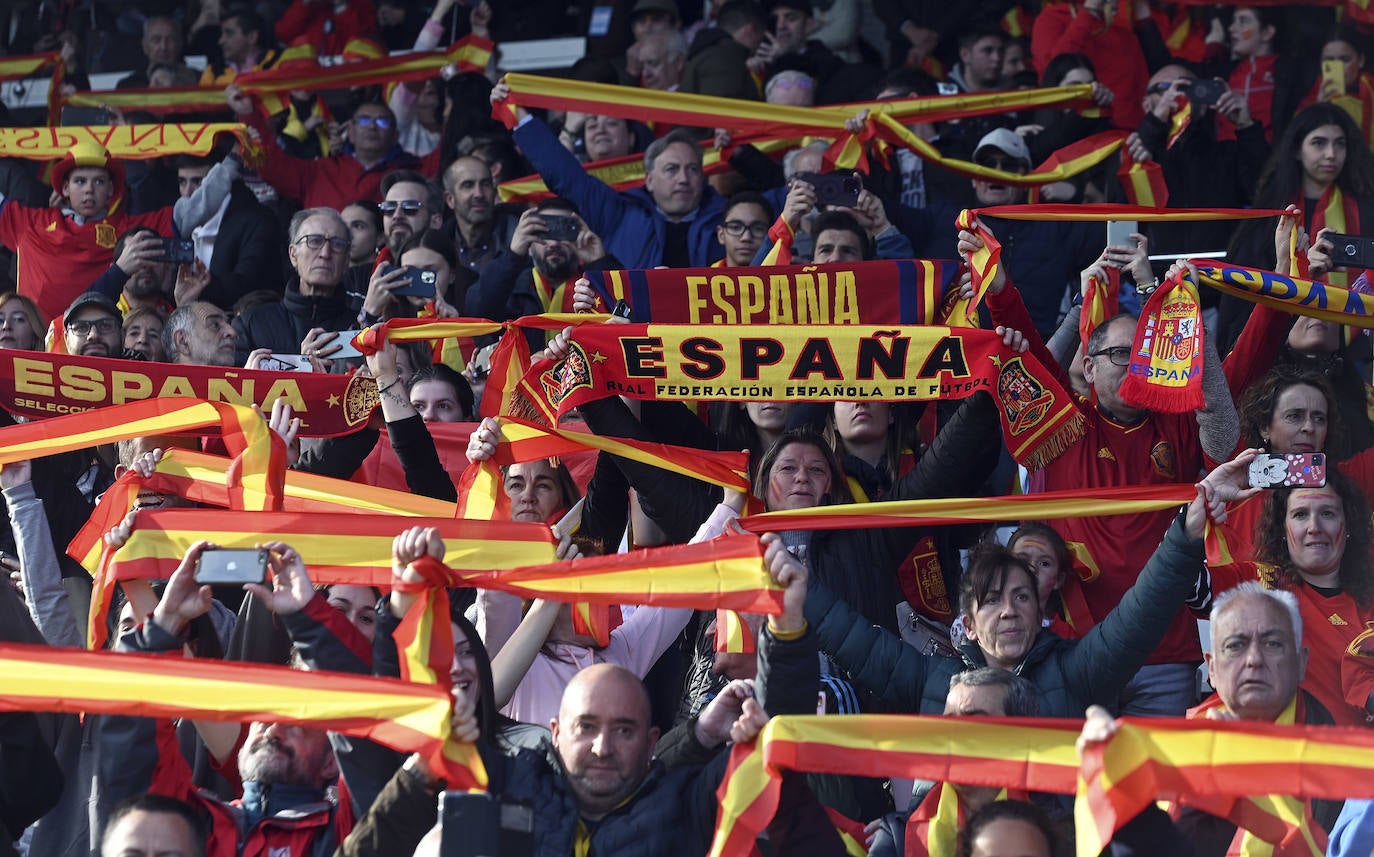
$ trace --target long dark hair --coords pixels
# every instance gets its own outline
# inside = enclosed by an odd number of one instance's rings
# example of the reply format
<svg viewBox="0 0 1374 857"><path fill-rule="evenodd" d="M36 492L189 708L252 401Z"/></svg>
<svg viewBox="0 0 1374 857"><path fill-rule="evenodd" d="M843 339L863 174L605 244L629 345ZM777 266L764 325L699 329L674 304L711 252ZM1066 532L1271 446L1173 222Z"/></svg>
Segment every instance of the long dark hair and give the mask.
<svg viewBox="0 0 1374 857"><path fill-rule="evenodd" d="M1347 538L1338 576L1340 588L1364 608L1374 602L1374 576L1368 567L1370 546L1374 539L1368 506L1360 489L1336 469L1328 467L1327 484L1340 498L1344 513ZM1256 559L1261 563L1275 568L1275 582L1286 586L1298 584L1302 579L1290 556L1287 542L1286 517L1290 500L1296 489L1284 488L1268 492L1262 514L1256 529Z"/></svg>
<svg viewBox="0 0 1374 857"><path fill-rule="evenodd" d="M476 712L482 737L488 740L495 740L497 730L511 722L500 714L495 704L494 682L489 654L476 628L466 617L458 599L450 599L450 619L466 637L477 667L480 695L476 708Z"/></svg>
<svg viewBox="0 0 1374 857"><path fill-rule="evenodd" d="M1334 181L1344 194L1374 198L1374 160L1363 140L1362 132L1347 112L1335 105L1319 101L1298 112L1287 126L1258 181L1255 207L1282 208L1294 201L1301 192L1303 175L1300 156L1304 139L1318 128L1329 125L1339 126L1347 137L1347 154L1342 169Z"/></svg>

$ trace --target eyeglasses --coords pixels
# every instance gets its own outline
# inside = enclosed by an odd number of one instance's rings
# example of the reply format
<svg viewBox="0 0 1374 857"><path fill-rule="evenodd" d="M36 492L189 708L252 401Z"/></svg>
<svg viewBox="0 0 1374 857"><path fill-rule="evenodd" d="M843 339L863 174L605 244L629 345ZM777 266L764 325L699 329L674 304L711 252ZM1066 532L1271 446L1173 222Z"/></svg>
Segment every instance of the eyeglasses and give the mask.
<svg viewBox="0 0 1374 857"><path fill-rule="evenodd" d="M1127 346L1117 346L1104 349L1097 352L1090 353L1090 357L1097 357L1106 356L1112 364L1119 366L1128 366L1130 362L1130 357L1131 347Z"/></svg>
<svg viewBox="0 0 1374 857"><path fill-rule="evenodd" d="M350 250L351 243L349 239L328 236L317 234L300 236L294 243L299 244L305 244L311 251L320 251L327 242L333 251L341 253Z"/></svg>
<svg viewBox="0 0 1374 857"><path fill-rule="evenodd" d="M405 214L412 215L421 211L425 207L423 202L416 200L403 200L401 201L385 201L379 204L379 210L385 216L394 216L398 209Z"/></svg>
<svg viewBox="0 0 1374 857"><path fill-rule="evenodd" d="M113 332L121 327L120 320L108 317L103 317L98 319L71 321L65 322L66 329L78 336L85 336L90 334L93 330L101 334L107 334Z"/></svg>
<svg viewBox="0 0 1374 857"><path fill-rule="evenodd" d="M384 116L361 115L353 117L353 123L361 127L375 126L381 129L388 129L392 127L394 123L391 118Z"/></svg>
<svg viewBox="0 0 1374 857"><path fill-rule="evenodd" d="M1023 174L1027 171L1027 167L1021 160L1007 157L983 157L975 160L976 164L981 167L1019 174Z"/></svg>
<svg viewBox="0 0 1374 857"><path fill-rule="evenodd" d="M755 238L763 238L768 233L769 224L762 222L747 223L739 220L731 220L723 222L722 227L727 234L733 237L742 237L746 231Z"/></svg>

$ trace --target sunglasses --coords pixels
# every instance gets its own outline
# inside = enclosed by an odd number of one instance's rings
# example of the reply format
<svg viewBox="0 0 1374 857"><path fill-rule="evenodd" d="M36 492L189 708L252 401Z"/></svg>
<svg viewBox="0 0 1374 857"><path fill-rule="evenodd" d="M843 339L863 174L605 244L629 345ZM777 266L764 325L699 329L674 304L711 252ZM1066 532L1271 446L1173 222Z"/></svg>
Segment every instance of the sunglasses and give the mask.
<svg viewBox="0 0 1374 857"><path fill-rule="evenodd" d="M1026 165L1020 160L1007 157L984 157L976 159L975 163L981 167L1020 174L1026 173L1027 169Z"/></svg>
<svg viewBox="0 0 1374 857"><path fill-rule="evenodd" d="M403 200L401 201L385 201L379 204L379 211L385 216L393 216L399 210L405 214L412 215L420 212L424 206L422 202L415 200Z"/></svg>
<svg viewBox="0 0 1374 857"><path fill-rule="evenodd" d="M354 124L363 127L375 126L382 129L388 129L392 127L394 123L391 118L384 116L375 116L363 115L361 116L355 116L353 120Z"/></svg>

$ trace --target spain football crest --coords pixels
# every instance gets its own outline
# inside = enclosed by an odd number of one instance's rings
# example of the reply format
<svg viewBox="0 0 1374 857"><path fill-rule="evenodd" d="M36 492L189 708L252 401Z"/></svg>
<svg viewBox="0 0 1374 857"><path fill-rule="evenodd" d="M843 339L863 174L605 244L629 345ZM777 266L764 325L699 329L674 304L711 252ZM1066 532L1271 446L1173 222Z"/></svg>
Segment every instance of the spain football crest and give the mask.
<svg viewBox="0 0 1374 857"><path fill-rule="evenodd" d="M1014 437L1037 427L1046 417L1055 400L1053 394L1048 391L1026 370L1021 357L1017 356L1006 360L1001 367L998 380L998 395L1006 416L1007 423Z"/></svg>
<svg viewBox="0 0 1374 857"><path fill-rule="evenodd" d="M575 342L568 342L568 355L540 376L541 385L546 399L555 411L559 410L563 401L570 395L580 389L590 389L592 385L590 363L586 353L580 345Z"/></svg>

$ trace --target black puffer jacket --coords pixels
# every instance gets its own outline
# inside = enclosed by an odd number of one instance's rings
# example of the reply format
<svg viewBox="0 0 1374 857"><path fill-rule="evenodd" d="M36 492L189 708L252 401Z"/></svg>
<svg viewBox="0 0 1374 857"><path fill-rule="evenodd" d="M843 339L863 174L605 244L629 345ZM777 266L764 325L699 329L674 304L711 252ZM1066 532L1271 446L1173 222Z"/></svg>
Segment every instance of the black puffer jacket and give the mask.
<svg viewBox="0 0 1374 857"><path fill-rule="evenodd" d="M242 366L251 351L257 348L269 348L275 353L298 354L306 334L313 328L321 328L326 331L338 331L354 329L357 325L356 317L346 304L341 290L330 296L305 296L299 291L297 283L287 287L282 301L263 304L250 308L235 319L233 324L237 334L236 351L236 362Z"/></svg>
<svg viewBox="0 0 1374 857"><path fill-rule="evenodd" d="M1081 640L1065 640L1043 628L1015 672L1036 684L1042 717L1081 718L1088 704L1114 706L1117 695L1157 646L1186 597L1192 594L1202 562L1202 542L1187 537L1180 518L1173 523L1162 542L1120 604ZM878 628L843 601L825 584L814 579L807 598L806 615L822 650L850 674L855 686L871 692L891 710L942 715L952 675L988 665L982 650L966 640L958 656L923 655L894 635Z"/></svg>

